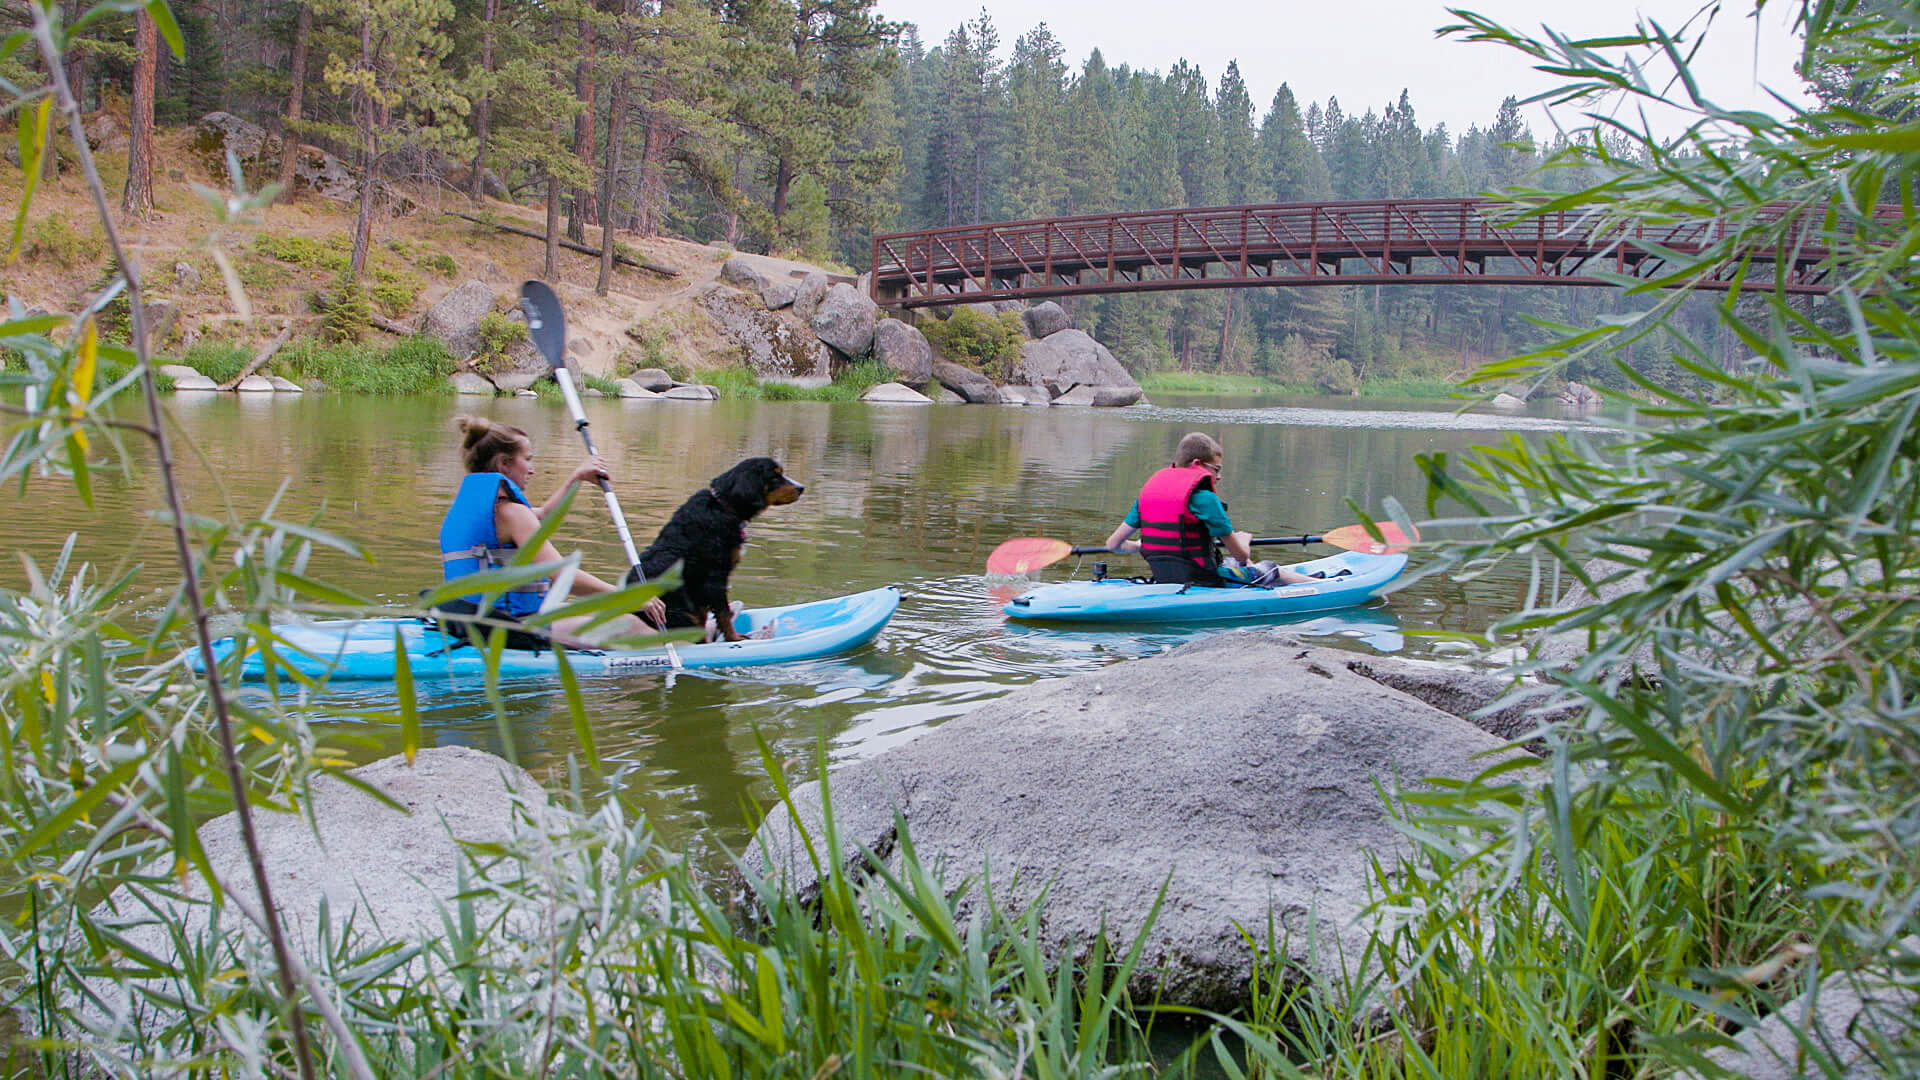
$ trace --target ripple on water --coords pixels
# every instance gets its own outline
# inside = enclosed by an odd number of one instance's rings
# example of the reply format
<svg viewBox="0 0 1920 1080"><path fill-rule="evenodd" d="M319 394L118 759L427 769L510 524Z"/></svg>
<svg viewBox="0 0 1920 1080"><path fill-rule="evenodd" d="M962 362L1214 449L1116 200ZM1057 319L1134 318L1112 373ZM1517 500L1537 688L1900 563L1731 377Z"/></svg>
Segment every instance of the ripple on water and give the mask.
<svg viewBox="0 0 1920 1080"><path fill-rule="evenodd" d="M1341 410L1295 407L1243 408L1216 408L1147 406L1122 410L1126 414L1141 420L1202 425L1239 424L1342 428L1456 431L1516 431L1555 432L1594 427L1589 421L1543 417L1450 411Z"/></svg>

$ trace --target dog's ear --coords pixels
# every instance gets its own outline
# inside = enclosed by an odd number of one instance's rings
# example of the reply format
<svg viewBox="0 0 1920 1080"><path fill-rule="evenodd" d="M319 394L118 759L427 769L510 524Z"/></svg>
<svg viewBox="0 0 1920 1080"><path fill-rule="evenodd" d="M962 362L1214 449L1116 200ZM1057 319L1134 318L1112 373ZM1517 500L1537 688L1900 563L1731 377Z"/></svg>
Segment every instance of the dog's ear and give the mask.
<svg viewBox="0 0 1920 1080"><path fill-rule="evenodd" d="M778 474L779 465L771 458L759 457L744 460L712 480L712 489L728 503L751 518L765 508L768 478Z"/></svg>

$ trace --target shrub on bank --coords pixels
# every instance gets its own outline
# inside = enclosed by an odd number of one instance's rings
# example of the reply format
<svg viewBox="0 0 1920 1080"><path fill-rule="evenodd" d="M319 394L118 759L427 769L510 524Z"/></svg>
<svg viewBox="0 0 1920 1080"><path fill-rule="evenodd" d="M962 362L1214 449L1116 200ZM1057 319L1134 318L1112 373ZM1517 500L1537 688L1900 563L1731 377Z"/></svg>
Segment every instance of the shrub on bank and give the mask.
<svg viewBox="0 0 1920 1080"><path fill-rule="evenodd" d="M1025 340L1024 327L1019 312L986 313L975 307L965 306L955 309L948 319L931 322L922 331L942 357L982 372L993 378L1005 378L1007 365L1018 359L1021 343Z"/></svg>

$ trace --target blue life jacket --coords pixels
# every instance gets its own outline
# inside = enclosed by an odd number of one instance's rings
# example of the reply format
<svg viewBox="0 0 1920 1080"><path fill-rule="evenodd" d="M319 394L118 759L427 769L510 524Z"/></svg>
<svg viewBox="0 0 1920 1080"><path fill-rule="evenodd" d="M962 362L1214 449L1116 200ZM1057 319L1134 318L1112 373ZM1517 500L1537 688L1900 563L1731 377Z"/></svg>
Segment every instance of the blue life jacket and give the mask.
<svg viewBox="0 0 1920 1080"><path fill-rule="evenodd" d="M495 508L503 489L514 501L531 507L530 501L516 484L498 471L467 474L444 518L439 535L444 577L447 581L505 566L518 550L517 545L502 542L495 527ZM497 601L494 608L516 618L537 612L551 584L548 578L536 582L509 588ZM463 598L477 606L482 598L477 593Z"/></svg>

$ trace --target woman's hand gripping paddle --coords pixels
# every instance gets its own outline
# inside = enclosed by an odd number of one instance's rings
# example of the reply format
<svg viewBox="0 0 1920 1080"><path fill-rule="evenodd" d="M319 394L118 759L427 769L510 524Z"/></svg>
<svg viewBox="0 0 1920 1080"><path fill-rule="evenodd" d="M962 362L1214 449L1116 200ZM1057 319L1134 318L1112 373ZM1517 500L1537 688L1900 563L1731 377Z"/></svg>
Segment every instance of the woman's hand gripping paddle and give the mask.
<svg viewBox="0 0 1920 1080"><path fill-rule="evenodd" d="M1417 531L1410 537L1392 522L1375 522L1380 538L1376 539L1365 525L1357 523L1341 527L1320 535L1256 538L1251 540L1252 546L1324 543L1347 550L1379 555L1403 552L1419 539ZM1021 537L1008 540L996 547L987 560L987 572L995 574L1022 574L1047 566L1068 556L1108 553L1109 549L1098 546L1074 546L1063 540L1038 537Z"/></svg>
<svg viewBox="0 0 1920 1080"><path fill-rule="evenodd" d="M566 337L564 312L560 300L550 287L540 281L525 281L520 290L520 303L525 313L532 342L552 367L567 407L589 455L597 457L598 453L588 430L588 422L565 358ZM598 481L630 566L627 585L645 583L638 553L617 498L608 479L601 477Z"/></svg>

